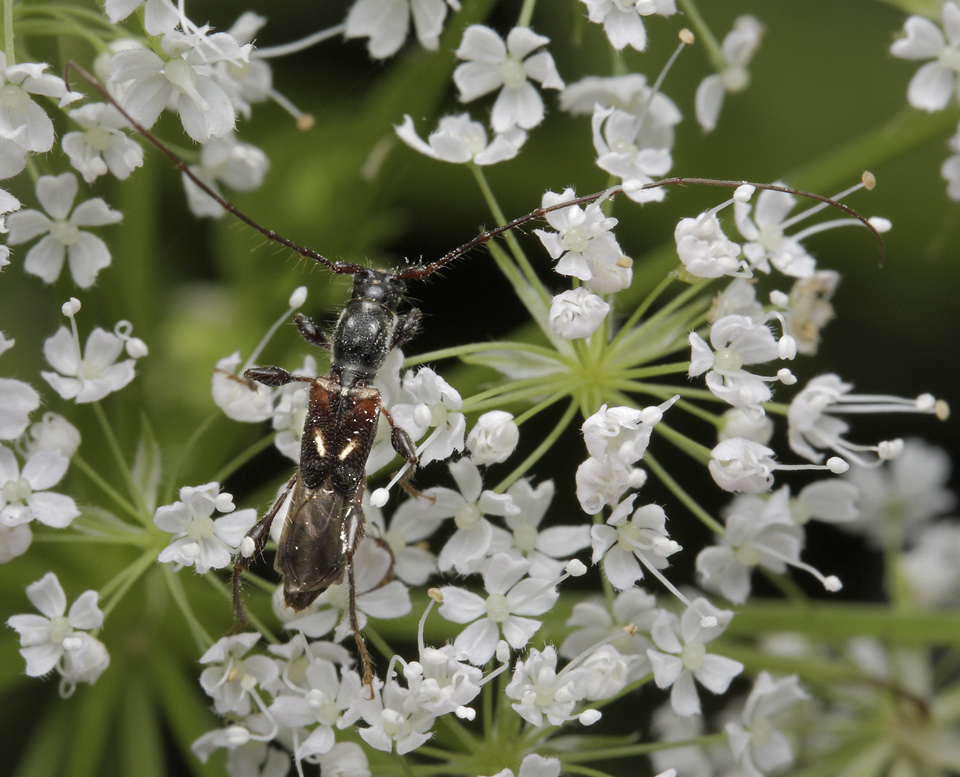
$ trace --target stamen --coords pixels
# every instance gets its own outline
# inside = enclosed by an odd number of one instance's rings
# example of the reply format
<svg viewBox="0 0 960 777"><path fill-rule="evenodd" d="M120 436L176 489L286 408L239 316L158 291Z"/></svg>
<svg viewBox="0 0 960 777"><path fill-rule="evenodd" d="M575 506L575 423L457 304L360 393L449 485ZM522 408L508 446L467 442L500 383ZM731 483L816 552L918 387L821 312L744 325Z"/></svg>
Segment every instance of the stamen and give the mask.
<svg viewBox="0 0 960 777"><path fill-rule="evenodd" d="M641 110L638 115L636 126L639 131L656 95L658 94L667 74L682 50L687 46L693 44L693 34L688 30L685 29L680 31L680 43L673 53L667 61L651 88L651 90Z"/></svg>
<svg viewBox="0 0 960 777"><path fill-rule="evenodd" d="M295 41L275 46L256 49L253 57L261 59L266 59L283 56L302 51L309 47L339 35L345 31L347 25L341 24L324 30L318 31Z"/></svg>
<svg viewBox="0 0 960 777"><path fill-rule="evenodd" d="M258 344L239 372L240 375L255 364L260 354L281 325L286 322L290 315L296 310L303 305L306 299L307 292L305 287L301 286L296 289L290 297L288 303L290 306L281 317L276 320Z"/></svg>

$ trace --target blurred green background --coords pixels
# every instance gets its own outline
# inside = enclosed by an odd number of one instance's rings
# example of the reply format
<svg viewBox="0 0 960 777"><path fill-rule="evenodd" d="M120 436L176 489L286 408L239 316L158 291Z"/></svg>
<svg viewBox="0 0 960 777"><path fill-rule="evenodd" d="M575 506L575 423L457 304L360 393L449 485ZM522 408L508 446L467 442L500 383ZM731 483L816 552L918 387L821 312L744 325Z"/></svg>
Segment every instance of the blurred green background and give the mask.
<svg viewBox="0 0 960 777"><path fill-rule="evenodd" d="M717 131L704 135L693 118L693 90L710 69L704 51L696 46L682 54L663 87L685 115L674 149L675 175L785 182L828 195L847 187L867 168L878 177L877 189L848 200L860 212L892 220L882 268L871 237L861 230L838 230L808 241L822 268L838 269L844 277L834 302L838 312L813 367L797 365L801 378L835 370L863 392L913 396L924 391L956 401L960 279L960 207L948 199L939 171L960 118L956 99L946 112L927 116L906 106L906 89L918 65L891 57L887 49L906 17L894 5L868 0L779 1L701 2L701 12L719 40L739 14L754 13L766 27L747 92L727 98ZM408 46L395 61L371 62L362 41L333 41L274 63L275 87L318 122L310 132L298 132L289 117L273 105L255 106L253 120L241 124L241 137L265 149L272 168L261 191L227 196L259 222L330 257L392 265L402 257L434 259L494 223L468 170L423 158L395 139L392 129L409 112L424 138L442 114L463 111L450 80L459 33L469 13L482 19L491 1L465 2L465 14L448 25L438 55ZM81 331L127 318L152 351L129 390L103 403L131 455L145 410L168 463L175 459L196 426L214 411L208 388L214 362L240 348L246 357L299 284L311 289L305 312L327 321L334 317L349 285L269 244L233 219L196 221L184 207L179 173L148 148L148 164L125 183L98 181L91 190L125 213L123 226L101 230L114 252L114 264L82 298ZM523 321L522 310L481 250L412 292L425 315L424 328L409 353L504 335ZM555 94L546 93L548 116L516 160L487 171L507 217L529 212L546 190L574 186L580 194L606 186L606 176L595 165L588 118L571 119L555 111ZM2 357L2 375L26 379L43 391L47 408L63 407L37 376L41 344L62 322L59 307L76 290L62 277L53 292L18 267L26 249L20 248L0 279L0 328L18 344ZM22 732L43 729L54 684L17 678L23 666L12 631L0 639L0 751L30 753L19 768L34 763L45 748ZM551 39L550 49L566 82L611 71L610 50L598 27L585 23L583 4L543 0L532 25ZM672 243L675 222L721 200L716 190L672 190L663 205L616 204L618 239L637 263L635 275L643 283L645 257ZM37 543L26 556L0 568L0 620L28 608L21 589L52 567L100 585L125 561L75 546ZM242 10L255 10L270 18L256 42L269 47L341 21L348 2L279 3L256 0L247 4L192 1L187 7L192 19L226 30ZM102 634L117 665L134 666L157 639L173 645L183 632L158 583L119 611ZM263 431L218 418L183 468L188 479L172 486L202 483ZM915 432L958 453L955 425L925 417L856 419L854 437L859 442ZM675 46L681 19L648 18L649 50L623 54L627 68L654 78ZM236 494L260 505L291 465L268 453L227 485ZM69 410L86 437L80 453L109 479L117 478L90 412ZM63 725L101 694L127 698L126 675L111 669L95 689L80 687ZM284 326L260 361L294 366L306 348L292 326ZM54 64L72 57L89 63L90 51L79 43L55 49L35 40L31 51ZM213 725L196 704L165 732L188 742L190 726ZM520 2L500 2L487 22L503 33L513 26ZM229 608L212 597L210 631L217 636L230 625ZM578 453L564 462L550 460L556 477L569 483ZM172 658L188 670L196 656L185 639ZM156 130L181 144L176 120L166 117ZM73 472L70 492L95 498L90 485ZM19 182L10 187L28 207L36 207L31 192ZM99 760L87 755L88 765L75 773L100 774ZM192 595L210 599L210 591L187 578ZM482 121L489 99L466 107ZM157 713L136 707L127 720ZM49 156L50 172L62 172L59 159Z"/></svg>

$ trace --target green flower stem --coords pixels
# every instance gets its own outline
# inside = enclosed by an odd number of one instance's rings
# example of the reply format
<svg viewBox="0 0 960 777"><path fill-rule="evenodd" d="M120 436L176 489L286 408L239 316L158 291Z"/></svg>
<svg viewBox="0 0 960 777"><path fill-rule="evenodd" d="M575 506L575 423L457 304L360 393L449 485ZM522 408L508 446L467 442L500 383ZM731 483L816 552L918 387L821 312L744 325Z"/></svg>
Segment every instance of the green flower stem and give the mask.
<svg viewBox="0 0 960 777"><path fill-rule="evenodd" d="M536 4L536 0L524 0L524 4L521 9L516 26L521 27L529 27Z"/></svg>
<svg viewBox="0 0 960 777"><path fill-rule="evenodd" d="M564 754L563 761L567 764L573 764L585 761L589 762L642 755L661 750L667 750L682 747L688 747L707 748L727 741L727 735L723 733L717 733L687 740L664 742L652 742L627 746L591 748L584 746L577 751Z"/></svg>
<svg viewBox="0 0 960 777"><path fill-rule="evenodd" d="M723 421L723 416L706 410L694 404L683 399L679 399L674 406L718 428L722 427Z"/></svg>
<svg viewBox="0 0 960 777"><path fill-rule="evenodd" d="M644 455L643 461L651 470L686 507L695 516L714 533L721 537L725 535L725 528L697 503L695 499L673 479L659 463L653 455L648 452Z"/></svg>
<svg viewBox="0 0 960 777"><path fill-rule="evenodd" d="M450 358L460 358L475 353L505 351L514 350L532 353L556 359L558 353L552 349L523 342L493 341L494 342L473 343L441 349L409 357L404 360L404 367L408 368L429 362L435 362Z"/></svg>
<svg viewBox="0 0 960 777"><path fill-rule="evenodd" d="M369 623L363 629L363 634L365 639L376 647L377 650L389 660L396 656L396 652L380 634L377 630L371 627Z"/></svg>
<svg viewBox="0 0 960 777"><path fill-rule="evenodd" d="M550 433L544 439L539 446L494 489L495 493L503 493L511 485L529 470L556 442L559 437L567 428L577 412L578 406L577 401L572 401L563 416ZM560 399L565 395L561 393L549 398L551 403Z"/></svg>
<svg viewBox="0 0 960 777"><path fill-rule="evenodd" d="M529 418L533 417L564 397L568 395L567 390L555 393L527 410L515 418L515 423L519 426Z"/></svg>
<svg viewBox="0 0 960 777"><path fill-rule="evenodd" d="M241 467L260 453L270 447L273 442L274 437L271 433L262 437L248 448L225 465L219 470L215 474L213 479L217 482L222 483Z"/></svg>
<svg viewBox="0 0 960 777"><path fill-rule="evenodd" d="M519 381L500 388L494 395L479 401L474 397L464 400L463 407L464 412L482 412L489 408L498 409L503 406L529 399L539 398L556 387L556 383L547 384L543 378L532 379L526 388L515 388L516 384L528 382L526 381ZM572 393L573 385L562 390L563 395Z"/></svg>
<svg viewBox="0 0 960 777"><path fill-rule="evenodd" d="M14 0L3 0L2 4L3 20L3 45L8 67L16 63L14 42L15 40L13 22L13 12Z"/></svg>
<svg viewBox="0 0 960 777"><path fill-rule="evenodd" d="M439 720L447 732L460 743L464 750L471 753L479 753L483 751L484 743L468 731L465 726L460 723L459 720L450 715L443 715Z"/></svg>
<svg viewBox="0 0 960 777"><path fill-rule="evenodd" d="M195 449L199 441L216 419L223 415L219 409L210 413L194 430L182 448L173 467L170 477L164 491L163 504L169 504L175 501L174 496L177 490L177 484L181 482L180 474L187 456Z"/></svg>
<svg viewBox="0 0 960 777"><path fill-rule="evenodd" d="M260 633L266 642L272 645L281 644L281 639L274 634L259 617L252 613L249 609L245 609L245 617L250 626ZM202 578L223 597L225 601L229 602L232 609L232 591L218 576L211 574L206 574ZM244 580L254 580L264 590L271 594L276 590L276 583L268 584L252 574L244 573Z"/></svg>
<svg viewBox="0 0 960 777"><path fill-rule="evenodd" d="M115 489L89 464L78 454L71 459L71 463L80 470L92 481L126 513L139 523L143 523L143 514L119 492Z"/></svg>
<svg viewBox="0 0 960 777"><path fill-rule="evenodd" d="M504 236L505 241L510 248L517 265L530 285L537 293L544 307L548 306L550 295L544 287L535 271L526 257L515 236L512 232L507 232ZM499 205L481 167L475 164L470 164L469 166L494 217L500 226L508 222L505 215Z"/></svg>
<svg viewBox="0 0 960 777"><path fill-rule="evenodd" d="M190 602L183 588L182 581L178 575L169 564L163 564L163 570L167 585L173 599L177 605L193 636L198 648L202 654L213 645L215 641L203 627L191 608Z"/></svg>
<svg viewBox="0 0 960 777"><path fill-rule="evenodd" d="M799 603L776 601L752 600L738 611L723 636L753 637L774 632L798 632L816 640L838 644L858 636L876 637L893 644L927 647L935 645L956 646L960 640L956 611L924 611L902 612L892 611L886 604L857 604L822 601Z"/></svg>
<svg viewBox="0 0 960 777"><path fill-rule="evenodd" d="M647 296L634 310L610 342L611 347L616 343L639 322L659 296L672 284L676 277L673 273L668 273L650 292Z"/></svg>
<svg viewBox="0 0 960 777"><path fill-rule="evenodd" d="M146 526L152 526L152 517L137 487L122 451L100 402L91 402L92 407L107 441L109 447L123 478L126 483L129 494L136 508L136 517L138 521Z"/></svg>
<svg viewBox="0 0 960 777"><path fill-rule="evenodd" d="M99 589L99 594L102 599L110 598L101 609L106 619L114 608L122 599L131 586L156 564L157 554L155 549L149 549Z"/></svg>
<svg viewBox="0 0 960 777"><path fill-rule="evenodd" d="M104 49L103 41L84 28L75 25L75 23L64 21L51 21L38 19L34 21L17 22L17 31L24 36L63 38L67 36L73 36L84 40L92 46L95 50L100 51ZM66 24L69 29L64 29Z"/></svg>
<svg viewBox="0 0 960 777"><path fill-rule="evenodd" d="M626 370L618 373L618 377L634 380L667 375L683 374L687 373L690 367L690 360Z"/></svg>
<svg viewBox="0 0 960 777"><path fill-rule="evenodd" d="M705 466L711 461L711 450L705 446L697 443L685 435L675 431L665 423L659 422L656 428L659 433L671 442L677 447L689 455L699 463Z"/></svg>
<svg viewBox="0 0 960 777"><path fill-rule="evenodd" d="M588 767L574 765L572 764L564 764L563 769L570 774L578 774L585 775L588 777L612 777L610 773Z"/></svg>
<svg viewBox="0 0 960 777"><path fill-rule="evenodd" d="M725 69L726 63L722 53L721 46L701 15L694 0L678 0L678 4L683 10L695 32L696 42L703 44L713 67L718 73Z"/></svg>

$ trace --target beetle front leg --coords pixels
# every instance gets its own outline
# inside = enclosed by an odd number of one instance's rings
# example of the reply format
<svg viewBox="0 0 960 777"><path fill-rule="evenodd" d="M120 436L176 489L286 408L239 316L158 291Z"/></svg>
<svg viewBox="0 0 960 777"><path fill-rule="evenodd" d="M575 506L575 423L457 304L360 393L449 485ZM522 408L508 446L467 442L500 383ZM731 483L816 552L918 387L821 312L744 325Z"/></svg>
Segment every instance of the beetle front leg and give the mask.
<svg viewBox="0 0 960 777"><path fill-rule="evenodd" d="M287 384L291 382L313 382L313 378L295 375L280 367L254 367L246 370L243 375L244 377L258 382L269 387L279 387Z"/></svg>
<svg viewBox="0 0 960 777"><path fill-rule="evenodd" d="M236 620L235 630L244 625L246 621L241 594L241 573L251 565L256 557L261 555L269 537L272 524L280 509L287 499L299 476L298 471L288 482L270 509L264 516L246 535L237 554L233 572L233 602ZM252 540L253 548L249 547L247 540Z"/></svg>

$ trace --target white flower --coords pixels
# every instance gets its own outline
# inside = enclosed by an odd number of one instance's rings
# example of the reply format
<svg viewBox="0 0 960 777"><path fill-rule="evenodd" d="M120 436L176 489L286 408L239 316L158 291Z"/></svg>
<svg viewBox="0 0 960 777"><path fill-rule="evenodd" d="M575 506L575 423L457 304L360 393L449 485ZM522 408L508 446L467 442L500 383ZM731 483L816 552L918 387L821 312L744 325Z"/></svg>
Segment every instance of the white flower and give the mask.
<svg viewBox="0 0 960 777"><path fill-rule="evenodd" d="M158 559L161 563L172 563L179 567L194 566L198 574L228 566L242 539L257 522L257 512L252 508L235 512L231 495L220 492L219 483L210 483L196 487L184 487L179 490L180 501L157 508L154 518L155 526L174 535L169 545L160 552ZM215 510L228 514L215 519L211 517Z"/></svg>
<svg viewBox="0 0 960 777"><path fill-rule="evenodd" d="M432 715L455 713L461 718L467 707L481 691L483 672L479 669L466 663L466 657L453 646L448 644L440 648L423 647L420 652L419 660L407 663L403 673L411 693L411 702Z"/></svg>
<svg viewBox="0 0 960 777"><path fill-rule="evenodd" d="M714 212L708 212L697 217L681 219L675 230L675 238L678 255L688 272L700 278L715 278L725 276L750 276L749 270L743 260L738 259L741 252L741 247L726 237Z"/></svg>
<svg viewBox="0 0 960 777"><path fill-rule="evenodd" d="M595 565L603 559L604 574L617 590L624 590L632 587L644 574L644 566L653 571L668 567L667 557L683 549L678 543L670 539L665 527L666 515L660 506L652 504L642 506L628 519L636 494L629 497L612 511L605 525L596 524L591 527L592 561Z"/></svg>
<svg viewBox="0 0 960 777"><path fill-rule="evenodd" d="M40 397L38 392L25 382L11 378L0 378L0 440L10 440L18 438L28 426L30 414L40 406Z"/></svg>
<svg viewBox="0 0 960 777"><path fill-rule="evenodd" d="M13 451L0 445L0 524L11 527L35 520L53 528L65 528L81 513L71 497L47 491L62 480L70 461L58 451L38 451L31 454L20 471Z"/></svg>
<svg viewBox="0 0 960 777"><path fill-rule="evenodd" d="M0 234L5 234L9 231L6 225L6 214L21 209L21 202L15 197L4 190L0 189ZM0 271L9 264L10 249L5 245L0 247L3 249L0 253ZM7 143L0 143L0 149Z"/></svg>
<svg viewBox="0 0 960 777"><path fill-rule="evenodd" d="M585 209L575 205L546 213L546 220L556 233L538 229L534 230L553 260L557 260L555 271L561 275L572 276L584 281L590 290L599 293L612 293L627 287L632 279L632 261L625 257L611 230L617 223L616 219L607 217L602 211L600 202L592 202ZM576 198L575 190L568 188L559 194L549 191L542 196L542 208L548 208Z"/></svg>
<svg viewBox="0 0 960 777"><path fill-rule="evenodd" d="M498 554L492 557L483 576L485 590L490 593L486 598L475 593L451 586L442 586L443 603L438 610L443 617L456 623L469 624L455 639L454 646L465 654L472 664L483 665L494 656L501 631L504 638L511 647L519 650L525 646L540 627L540 622L528 616L542 615L551 608L558 597L557 589L540 578L524 578L528 565L526 561L510 559L506 554Z"/></svg>
<svg viewBox="0 0 960 777"><path fill-rule="evenodd" d="M28 523L10 527L0 522L0 564L3 564L25 553L31 544L33 536Z"/></svg>
<svg viewBox="0 0 960 777"><path fill-rule="evenodd" d="M548 316L550 327L564 339L583 339L589 337L600 327L610 310L610 305L600 297L583 287L579 287L561 293L553 297Z"/></svg>
<svg viewBox="0 0 960 777"><path fill-rule="evenodd" d="M369 56L378 59L390 57L398 51L406 39L412 15L417 38L425 49L434 50L438 48L439 38L447 12L447 4L456 11L461 8L458 0L383 0L357 0L347 15L345 38L367 37Z"/></svg>
<svg viewBox="0 0 960 777"><path fill-rule="evenodd" d="M261 636L256 633L243 633L222 638L211 647L198 661L202 664L212 664L201 672L200 685L213 700L217 714L234 713L240 717L248 716L253 708L251 697L257 690L275 681L279 675L279 668L275 659L260 655L244 657Z"/></svg>
<svg viewBox="0 0 960 777"><path fill-rule="evenodd" d="M284 98L274 91L271 67L258 49L249 50L249 60L227 60L216 63L216 77L219 84L225 89L236 109L244 118L250 118L252 112L251 104L258 103L274 98L278 104L296 118L301 120L302 114ZM267 22L266 18L250 11L242 13L226 32L242 45L252 43L260 30Z"/></svg>
<svg viewBox="0 0 960 777"><path fill-rule="evenodd" d="M488 143L486 130L480 123L472 120L468 114L464 113L456 116L446 116L440 119L438 129L431 133L426 143L416 133L412 118L406 114L402 124L395 127L396 134L411 148L436 160L454 163L465 163L471 161L479 165L489 165L515 158L528 135L517 126L498 134Z"/></svg>
<svg viewBox="0 0 960 777"><path fill-rule="evenodd" d="M250 44L242 46L228 33L205 35L198 33L167 32L161 39L160 44L167 58L163 59L151 50L135 49L116 52L112 58L112 83L123 88L122 104L125 109L147 128L153 125L170 100L174 99L185 131L196 142L205 143L215 137L221 137L233 130L236 119L235 110L228 94L215 78L214 65L220 62L247 62Z"/></svg>
<svg viewBox="0 0 960 777"><path fill-rule="evenodd" d="M674 102L660 91L652 92L645 76L636 72L622 76L608 77L588 76L566 87L560 97L561 108L575 115L592 115L597 105L606 108L619 110L636 117L644 116L639 132L642 144L652 148L672 148L674 144L674 128L682 119L682 115Z"/></svg>
<svg viewBox="0 0 960 777"><path fill-rule="evenodd" d="M907 439L901 457L874 468L852 468L845 476L845 480L858 488L860 516L854 520L840 525L851 532L862 533L874 547L882 548L891 540L894 530L907 540L915 539L937 518L949 513L956 506L956 495L948 487L951 474L951 459L945 451L919 439Z"/></svg>
<svg viewBox="0 0 960 777"><path fill-rule="evenodd" d="M733 28L725 37L721 46L724 63L724 69L719 73L708 76L698 86L695 99L696 117L703 129L708 132L714 130L726 93L742 92L748 86L750 77L747 68L759 45L764 28L753 16L743 15L735 20Z"/></svg>
<svg viewBox="0 0 960 777"><path fill-rule="evenodd" d="M738 200L734 202L735 224L746 242L742 251L753 269L766 273L771 273L771 265L784 274L799 278L811 278L817 269L815 261L807 252L799 241L820 227L814 227L793 236L786 235L784 230L803 219L805 214L789 217L790 212L796 204L796 197L786 192L764 189L756 197L755 203Z"/></svg>
<svg viewBox="0 0 960 777"><path fill-rule="evenodd" d="M853 444L842 436L849 430L849 425L837 416L842 413L877 413L904 412L937 413L937 402L930 394L924 394L912 399L881 395L859 395L851 393L853 386L832 373L811 379L807 385L791 402L788 413L788 437L790 446L796 453L813 462L820 462L824 456L818 449L831 449L845 459L864 466L876 465L877 461L898 456L901 441L886 441L873 446ZM875 452L877 460L870 459L862 454Z"/></svg>
<svg viewBox="0 0 960 777"><path fill-rule="evenodd" d="M628 45L640 52L646 48L646 31L641 17L655 13L668 17L677 11L673 0L661 0L636 2L632 0L582 0L588 8L588 17L591 22L603 24L605 34L614 48L619 51Z"/></svg>
<svg viewBox="0 0 960 777"><path fill-rule="evenodd" d="M724 728L729 738L729 744L735 758L747 777L762 777L766 774L780 770L793 763L793 757L788 739L774 725L775 718L800 701L811 698L800 686L796 674L776 681L765 671L760 673L748 698L740 722L728 722Z"/></svg>
<svg viewBox="0 0 960 777"><path fill-rule="evenodd" d="M572 629L561 645L559 654L568 659L575 658L597 644L616 637L609 645L617 650L619 654L634 659L627 677L628 682L638 679L651 670L645 651L652 645L643 632L649 632L657 615L656 598L642 589L634 587L625 589L616 596L610 609L605 602L586 601L575 604L566 625ZM636 629L626 628L633 625Z"/></svg>
<svg viewBox="0 0 960 777"><path fill-rule="evenodd" d="M662 187L645 189L644 185L664 176L673 165L669 147L663 144L662 133L649 133L643 116L639 116L614 108L604 108L598 105L594 109L592 121L593 139L599 167L622 180L624 193L636 202L661 201L665 195Z"/></svg>
<svg viewBox="0 0 960 777"><path fill-rule="evenodd" d="M110 662L100 642L84 632L101 627L104 615L98 606L98 592L91 590L80 595L67 612L65 594L55 574L51 572L27 587L27 596L41 614L13 615L6 623L20 634L21 654L26 661L26 674L32 677L43 676L55 668L70 682L94 682ZM75 654L68 664L67 656L71 653Z"/></svg>
<svg viewBox="0 0 960 777"><path fill-rule="evenodd" d="M585 525L540 527L541 523L552 500L555 490L553 481L544 481L534 489L527 479L520 479L506 491L520 511L516 514L509 514L504 517L509 533L495 527L490 553L506 552L513 557L526 559L530 563L529 572L530 577L553 578L562 574L566 560L590 544L589 527Z"/></svg>
<svg viewBox="0 0 960 777"><path fill-rule="evenodd" d="M22 63L8 66L6 55L0 51L0 138L4 139L4 147L10 140L18 147L34 153L44 153L50 151L54 142L54 130L52 122L43 110L33 100L31 95L41 95L58 98L60 108L80 98L83 94L68 91L62 78L42 73L48 66L43 63Z"/></svg>
<svg viewBox="0 0 960 777"><path fill-rule="evenodd" d="M382 513L378 508L364 503L363 508L368 523L379 531L379 537L387 546L393 558L393 571L398 579L411 586L422 586L437 569L437 558L428 548L428 540L446 519L429 509L424 509L424 499L410 498L401 503L390 517L389 526L385 525Z"/></svg>
<svg viewBox="0 0 960 777"><path fill-rule="evenodd" d="M711 452L711 458L708 468L716 483L725 490L754 494L769 490L773 484L773 471L778 467L774 458L774 451L759 443L741 438L729 438L720 442Z"/></svg>
<svg viewBox="0 0 960 777"><path fill-rule="evenodd" d="M362 684L356 672L344 672L342 683L335 665L330 661L313 657L304 668L302 682L294 686L291 682L270 704L269 711L279 725L296 730L306 727L313 727L308 736L301 741L294 755L296 759L301 760L330 751L335 741L334 728L342 729L353 724L359 715L359 711L348 711L360 700L362 693Z"/></svg>
<svg viewBox="0 0 960 777"><path fill-rule="evenodd" d="M651 630L652 638L659 650L648 649L648 656L653 666L654 680L660 689L671 687L671 706L678 715L687 716L700 714L700 704L694 680L716 694L725 693L732 679L744 669L741 663L727 657L706 653L705 645L721 634L733 616L732 612L718 609L701 597L678 618L672 613L663 610ZM702 613L706 613L717 619L717 625L705 628L701 625Z"/></svg>
<svg viewBox="0 0 960 777"><path fill-rule="evenodd" d="M695 332L690 332L691 361L688 373L692 378L707 372L705 379L707 386L714 395L734 406L758 416L764 412L760 404L769 400L772 395L767 379L745 370L746 365L762 364L779 358L778 341L764 321L758 322L743 315L728 315L717 320L710 326L710 340L714 350Z"/></svg>
<svg viewBox="0 0 960 777"><path fill-rule="evenodd" d="M697 556L696 568L705 588L718 592L731 602L742 604L747 600L751 590L750 578L755 567L760 566L778 574L785 572L787 563L797 562L803 542L803 532L793 520L789 503L789 489L784 487L772 494L769 499L748 495L738 497L728 509L725 521L726 532L716 546L704 548Z"/></svg>
<svg viewBox="0 0 960 777"><path fill-rule="evenodd" d="M913 77L908 88L908 101L913 107L931 112L944 109L957 90L957 79L960 72L960 6L951 0L942 5L942 21L943 31L931 20L917 15L909 16L904 26L905 36L892 44L890 50L894 56L911 60L934 60L922 66Z"/></svg>
<svg viewBox="0 0 960 777"><path fill-rule="evenodd" d="M410 703L411 691L403 688L393 679L389 679L372 702L364 704L362 714L365 721L370 724L370 728L359 728L358 732L363 740L373 748L386 752L392 752L395 746L398 755L403 755L417 748L431 738L435 716Z"/></svg>
<svg viewBox="0 0 960 777"><path fill-rule="evenodd" d="M615 505L629 488L638 488L646 481L646 472L637 468L626 468L620 463L610 458L600 460L590 457L579 466L575 476L577 491L577 497L582 509L589 515L594 515L600 512L605 505Z"/></svg>
<svg viewBox="0 0 960 777"><path fill-rule="evenodd" d="M82 353L77 333L62 327L44 342L44 355L56 372L41 371L41 375L61 397L83 403L96 401L128 385L135 376L135 358L116 363L117 359L128 345L131 339L104 330L98 327L91 332ZM121 325L127 322L119 322L117 328L122 330Z"/></svg>
<svg viewBox="0 0 960 777"><path fill-rule="evenodd" d="M563 89L564 84L557 71L552 56L544 51L536 52L550 42L548 38L538 35L525 27L514 27L505 41L490 28L480 25L471 25L465 32L460 46L456 52L458 58L466 61L454 70L454 81L460 91L460 101L468 102L497 89L501 89L491 113L491 126L499 134L515 126L526 130L536 126L544 119L544 108L542 99L530 80L539 81L544 88Z"/></svg>
<svg viewBox="0 0 960 777"><path fill-rule="evenodd" d="M106 103L96 103L70 111L69 116L81 126L84 130L67 133L63 138L61 144L72 165L83 177L87 183L91 183L99 176L109 172L120 180L128 178L132 171L143 164L143 147L120 130L129 124L114 107Z"/></svg>
<svg viewBox="0 0 960 777"><path fill-rule="evenodd" d="M722 424L718 431L718 441L736 437L740 437L764 444L768 444L772 438L774 430L774 423L766 414L758 417L739 408L732 408L723 414Z"/></svg>
<svg viewBox="0 0 960 777"><path fill-rule="evenodd" d="M462 413L458 412L462 406L462 400L458 392L430 368L422 367L415 374L410 370L403 379L402 401L392 406L391 411L396 422L409 433L413 440L419 440L430 428L434 429L428 442L420 447L420 466L435 460L448 459L454 452L463 450L466 422Z"/></svg>
<svg viewBox="0 0 960 777"><path fill-rule="evenodd" d="M542 652L532 647L525 662L517 662L512 679L504 691L507 697L518 700L510 706L527 722L538 727L542 726L545 718L551 725L560 726L569 719L574 707L584 696L581 674L575 670L556 672L557 654L553 645L548 645Z"/></svg>
<svg viewBox="0 0 960 777"><path fill-rule="evenodd" d="M789 305L784 312L785 332L795 339L798 353L806 355L815 355L818 349L821 331L834 317L834 309L830 301L837 287L840 277L839 273L829 270L817 270L809 278L800 278L796 280L789 294Z"/></svg>
<svg viewBox="0 0 960 777"><path fill-rule="evenodd" d="M900 569L908 583L913 597L923 607L956 608L960 605L960 523L954 520L922 527L916 533L916 545L902 555Z"/></svg>
<svg viewBox="0 0 960 777"><path fill-rule="evenodd" d="M218 181L236 191L250 191L260 187L269 168L269 160L264 152L251 144L238 140L235 134L231 133L221 137L212 139L201 148L199 165L190 166L190 170L214 191L220 194ZM182 179L190 209L198 217L221 218L226 211L184 173Z"/></svg>
<svg viewBox="0 0 960 777"><path fill-rule="evenodd" d="M860 490L851 482L833 479L812 482L804 487L791 502L790 509L794 522L801 526L813 519L833 523L846 523L854 520L861 514L857 503L860 498Z"/></svg>
<svg viewBox="0 0 960 777"><path fill-rule="evenodd" d="M439 570L444 571L455 569L462 574L473 570L472 566L487 554L492 538L492 527L485 515L517 515L520 511L510 496L483 490L481 476L477 465L469 459L463 458L449 465L449 469L457 484L459 491L440 487L428 489L423 495L434 502L428 511L431 516L454 519L457 529L441 550L438 560Z"/></svg>
<svg viewBox="0 0 960 777"><path fill-rule="evenodd" d="M519 439L519 429L514 420L513 415L504 411L495 410L482 414L468 436L466 444L471 459L478 465L488 465L505 461L514 451Z"/></svg>
<svg viewBox="0 0 960 777"><path fill-rule="evenodd" d="M212 392L214 403L231 419L242 422L257 423L270 418L273 413L274 390L262 384L245 379L235 373L242 360L238 351L218 361L212 376Z"/></svg>
<svg viewBox="0 0 960 777"><path fill-rule="evenodd" d="M654 428L662 419L664 413L679 397L676 396L658 406L651 406L642 409L624 406L610 408L605 404L595 413L584 421L581 428L587 450L593 458L627 467L642 459L647 448Z"/></svg>
<svg viewBox="0 0 960 777"><path fill-rule="evenodd" d="M516 775L511 769L507 768L489 777L560 777L561 771L561 761L557 758L540 756L534 752L525 756Z"/></svg>
<svg viewBox="0 0 960 777"><path fill-rule="evenodd" d="M104 11L112 24L116 24L126 18L138 8L144 5L144 28L148 34L156 36L173 30L180 20L176 5L170 0L127 0L104 0Z"/></svg>
<svg viewBox="0 0 960 777"><path fill-rule="evenodd" d="M65 173L59 176L41 176L36 187L36 196L47 213L36 210L27 210L12 214L7 219L9 230L8 243L12 245L23 244L43 235L41 240L28 251L24 264L24 270L39 277L47 283L52 283L59 277L66 257L75 283L81 288L88 288L93 284L99 271L111 263L110 253L105 243L98 237L80 229L118 223L122 218L122 214L109 208L101 198L95 198L81 203L73 209L73 203L78 191L78 184L75 174Z"/></svg>

